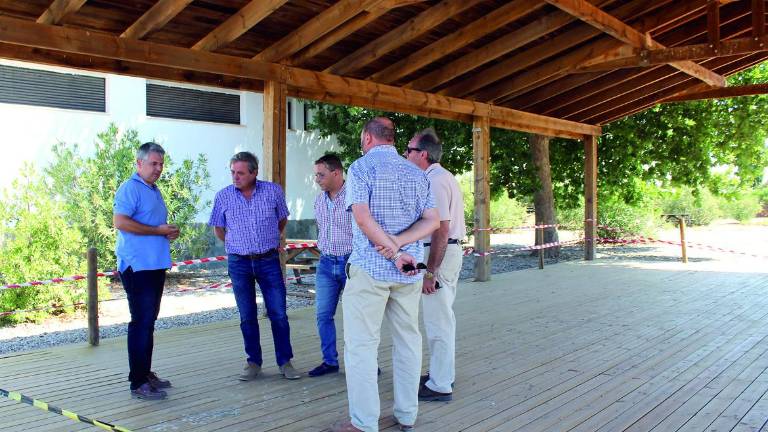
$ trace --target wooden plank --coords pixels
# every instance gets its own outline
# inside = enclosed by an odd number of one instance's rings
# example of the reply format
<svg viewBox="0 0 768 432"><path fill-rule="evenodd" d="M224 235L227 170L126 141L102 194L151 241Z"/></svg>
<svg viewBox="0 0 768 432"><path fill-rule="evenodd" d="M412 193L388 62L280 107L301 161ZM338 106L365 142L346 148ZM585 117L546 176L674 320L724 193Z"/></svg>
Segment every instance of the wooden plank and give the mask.
<svg viewBox="0 0 768 432"><path fill-rule="evenodd" d="M153 32L160 29L181 12L193 0L159 0L136 21L119 36L131 39L141 39Z"/></svg>
<svg viewBox="0 0 768 432"><path fill-rule="evenodd" d="M736 86L730 87L709 89L687 94L682 96L677 96L665 99L662 101L663 103L688 101L695 100L714 99L729 98L734 97L755 95L768 94L768 84L753 84L755 85Z"/></svg>
<svg viewBox="0 0 768 432"><path fill-rule="evenodd" d="M515 0L504 5L464 27L426 46L368 77L369 80L389 84L453 52L517 19L541 8L543 4L524 0Z"/></svg>
<svg viewBox="0 0 768 432"><path fill-rule="evenodd" d="M529 131L541 128L561 130L566 133L599 134L601 129L595 127L470 101L342 77L285 66L224 55L122 38L74 29L37 24L6 17L0 17L0 41L8 43L150 64L240 77L258 80L274 80L295 87L317 91L348 95L376 95L376 100L388 103L402 103L461 114L487 116L499 120L526 124Z"/></svg>
<svg viewBox="0 0 768 432"><path fill-rule="evenodd" d="M280 40L253 57L254 60L266 62L275 62L291 56L311 43L358 14L366 10L376 7L385 0L341 0L325 10Z"/></svg>
<svg viewBox="0 0 768 432"><path fill-rule="evenodd" d="M585 159L584 160L584 198L585 206L584 237L585 241L584 252L584 259L588 261L594 260L597 235L596 234L596 228L598 224L597 203L597 137L588 135L583 138Z"/></svg>
<svg viewBox="0 0 768 432"><path fill-rule="evenodd" d="M469 9L483 0L444 0L436 5L420 13L415 17L346 56L335 64L325 69L325 72L340 75L346 75L380 58L391 51L416 38L457 14Z"/></svg>
<svg viewBox="0 0 768 432"><path fill-rule="evenodd" d="M285 84L273 81L265 81L264 90L264 118L263 141L263 175L265 180L276 183L285 191L286 183L286 146L287 88Z"/></svg>
<svg viewBox="0 0 768 432"><path fill-rule="evenodd" d="M752 0L752 36L756 38L762 38L765 34L765 0Z"/></svg>
<svg viewBox="0 0 768 432"><path fill-rule="evenodd" d="M560 8L618 39L638 48L664 48L664 46L626 24L589 3L584 0L545 0L549 3ZM689 61L671 63L672 66L694 77L714 86L725 86L725 78Z"/></svg>
<svg viewBox="0 0 768 432"><path fill-rule="evenodd" d="M710 47L712 47L715 52L719 52L720 42L720 7L719 0L710 0L707 10L707 28L708 40Z"/></svg>
<svg viewBox="0 0 768 432"><path fill-rule="evenodd" d="M490 227L490 123L489 117L477 117L473 123L473 160L474 182L474 227L477 231L473 233L475 241L473 252L483 254L490 251L490 231L486 230ZM491 276L490 269L490 255L475 256L475 264L474 268L475 280L481 282L490 280Z"/></svg>
<svg viewBox="0 0 768 432"><path fill-rule="evenodd" d="M284 4L288 0L251 0L236 13L192 46L193 50L214 51L230 43L249 30Z"/></svg>
<svg viewBox="0 0 768 432"><path fill-rule="evenodd" d="M74 13L78 10L85 4L86 0L54 0L51 4L36 21L39 23L53 25L61 24L67 15Z"/></svg>

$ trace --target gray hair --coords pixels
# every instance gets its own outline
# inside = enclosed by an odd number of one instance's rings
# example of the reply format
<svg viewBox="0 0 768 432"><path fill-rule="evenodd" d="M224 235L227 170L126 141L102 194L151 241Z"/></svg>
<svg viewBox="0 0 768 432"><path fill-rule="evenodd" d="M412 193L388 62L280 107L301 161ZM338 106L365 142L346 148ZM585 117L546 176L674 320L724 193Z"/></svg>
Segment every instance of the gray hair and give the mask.
<svg viewBox="0 0 768 432"><path fill-rule="evenodd" d="M368 133L373 136L373 137L386 142L394 142L395 134L394 124L389 118L383 117L375 117L367 122L364 126L363 131Z"/></svg>
<svg viewBox="0 0 768 432"><path fill-rule="evenodd" d="M241 152L235 154L230 160L230 168L233 163L238 162L247 162L249 167L249 172L252 173L258 170L258 158L253 154L249 152L245 151Z"/></svg>
<svg viewBox="0 0 768 432"><path fill-rule="evenodd" d="M439 163L443 153L442 144L433 128L427 128L418 133L414 136L418 148L427 152L428 157L427 158L430 163Z"/></svg>
<svg viewBox="0 0 768 432"><path fill-rule="evenodd" d="M150 153L156 153L162 156L166 155L165 154L165 150L159 144L152 142L147 142L142 144L137 151L136 156L137 160L147 160Z"/></svg>

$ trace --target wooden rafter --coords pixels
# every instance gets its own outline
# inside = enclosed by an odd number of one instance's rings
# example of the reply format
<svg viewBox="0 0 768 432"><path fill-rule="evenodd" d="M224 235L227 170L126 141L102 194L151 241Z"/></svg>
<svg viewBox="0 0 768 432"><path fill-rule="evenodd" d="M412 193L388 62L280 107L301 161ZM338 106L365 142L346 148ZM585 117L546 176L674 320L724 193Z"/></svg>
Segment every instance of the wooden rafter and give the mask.
<svg viewBox="0 0 768 432"><path fill-rule="evenodd" d="M482 88L492 84L526 68L601 34L599 30L587 25L580 25L575 28L554 37L545 43L516 54L476 74L470 78L456 83L440 91L441 94L457 97L462 97ZM553 29L577 20L570 15L561 11L557 11L537 21L532 23L511 34L515 42L512 47L521 46L548 33ZM635 0L620 7L614 12L620 16L632 16L637 14L647 7L647 3L643 0ZM419 83L423 82L430 77L426 76L413 83ZM592 55L601 51L593 50ZM439 69L436 73L441 73Z"/></svg>
<svg viewBox="0 0 768 432"><path fill-rule="evenodd" d="M254 60L266 62L275 62L291 56L353 17L362 12L378 7L385 0L341 0L325 10L292 32L253 57Z"/></svg>
<svg viewBox="0 0 768 432"><path fill-rule="evenodd" d="M765 34L765 0L752 0L752 35L755 37L763 37Z"/></svg>
<svg viewBox="0 0 768 432"><path fill-rule="evenodd" d="M555 119L491 105L353 79L281 65L236 57L118 37L75 29L37 24L13 18L0 17L0 42L148 64L259 80L269 80L283 83L291 87L343 95L369 95L373 102L395 103L476 116L483 116L513 124L521 124L520 130L537 133L541 130L556 131L555 135L572 137L576 135L600 134L600 129L589 125Z"/></svg>
<svg viewBox="0 0 768 432"><path fill-rule="evenodd" d="M527 0L515 0L497 9L474 22L430 44L382 70L372 75L368 79L383 83L391 83L447 55L513 21L542 7L541 3L531 2Z"/></svg>
<svg viewBox="0 0 768 432"><path fill-rule="evenodd" d="M619 20L584 0L545 0L549 3L583 20L593 26L634 47L650 49L662 49L664 46ZM713 86L725 86L725 78L710 71L691 61L683 61L670 64L675 68Z"/></svg>
<svg viewBox="0 0 768 432"><path fill-rule="evenodd" d="M730 87L709 89L679 96L675 96L667 98L661 101L665 103L710 99L730 98L734 97L756 95L768 94L768 84L755 84L753 85L738 86Z"/></svg>
<svg viewBox="0 0 768 432"><path fill-rule="evenodd" d="M263 19L282 6L288 0L251 0L250 2L195 44L192 48L196 50L213 51L230 43L239 37L250 29Z"/></svg>
<svg viewBox="0 0 768 432"><path fill-rule="evenodd" d="M720 41L720 7L719 0L710 0L707 10L707 20L708 42L715 52L719 51Z"/></svg>
<svg viewBox="0 0 768 432"><path fill-rule="evenodd" d="M142 39L152 32L161 28L182 11L193 0L159 0L126 30L119 37L134 39Z"/></svg>
<svg viewBox="0 0 768 432"><path fill-rule="evenodd" d="M52 3L37 20L37 23L55 25L60 24L66 16L77 11L85 4L86 0L54 0Z"/></svg>
<svg viewBox="0 0 768 432"><path fill-rule="evenodd" d="M325 72L341 75L346 75L372 62L396 48L426 32L453 16L481 2L483 0L443 0L442 2L426 10L394 29L346 56L340 61L325 70Z"/></svg>
<svg viewBox="0 0 768 432"><path fill-rule="evenodd" d="M561 12L557 12L539 19L534 22L520 29L498 39L450 63L422 76L406 85L406 87L427 91L435 88L486 63L490 62L538 38L559 27L575 20L568 15Z"/></svg>

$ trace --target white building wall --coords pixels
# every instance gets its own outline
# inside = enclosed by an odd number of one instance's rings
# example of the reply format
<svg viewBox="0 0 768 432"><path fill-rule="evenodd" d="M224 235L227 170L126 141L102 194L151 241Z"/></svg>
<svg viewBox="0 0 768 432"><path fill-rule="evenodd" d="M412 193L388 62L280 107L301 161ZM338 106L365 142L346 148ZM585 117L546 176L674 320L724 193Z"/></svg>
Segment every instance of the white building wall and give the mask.
<svg viewBox="0 0 768 432"><path fill-rule="evenodd" d="M112 121L122 129L137 128L141 142L153 140L160 143L175 161L195 157L200 153L206 154L211 178L211 190L206 192L205 199L212 200L215 192L231 183L228 164L230 156L239 151L252 151L261 161L263 130L263 96L259 93L233 91L172 83L156 82L162 84L237 94L241 94L241 125L171 119L146 116L146 79L132 77L87 73L106 78L106 113L101 113L0 103L0 142L6 154L5 170L0 170L0 189L6 189L18 175L24 161L32 161L39 169L47 164L52 157L51 146L57 142L78 143L84 155L92 152L97 134L105 130ZM327 151L335 149L335 140L319 138L316 133L290 129L287 133L287 174L286 195L292 220L314 219L312 203L319 190L313 180L312 163ZM82 74L86 73L62 68L41 67L25 63L3 61L4 64L28 68L36 68ZM298 124L303 124L303 106L299 103L293 103L294 116ZM211 208L206 208L198 216L198 221L206 222Z"/></svg>

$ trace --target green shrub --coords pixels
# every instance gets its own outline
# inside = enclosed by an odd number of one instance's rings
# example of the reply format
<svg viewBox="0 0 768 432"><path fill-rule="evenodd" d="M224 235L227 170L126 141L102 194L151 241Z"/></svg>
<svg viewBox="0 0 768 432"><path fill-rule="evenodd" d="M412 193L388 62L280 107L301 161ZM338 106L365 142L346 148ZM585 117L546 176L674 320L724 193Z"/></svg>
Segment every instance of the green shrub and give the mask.
<svg viewBox="0 0 768 432"><path fill-rule="evenodd" d="M757 194L746 192L732 199L724 201L723 205L725 216L738 220L740 222L748 222L760 212L762 208Z"/></svg>
<svg viewBox="0 0 768 432"><path fill-rule="evenodd" d="M52 193L64 202L67 217L82 234L87 244L97 248L102 268L114 268L115 262L114 249L116 234L112 224L114 195L119 185L135 172L135 151L141 144L136 130L130 129L122 132L113 124L105 131L98 134L94 154L82 157L76 144L59 143L53 147L54 161L45 172L52 180ZM181 236L171 244L173 258L178 259L201 253L208 247L207 242L202 234L206 228L200 224L194 224L195 215L210 203L201 200L201 192L210 186L206 157L201 153L195 161L187 159L176 167L171 155L166 154L165 167L162 177L157 182L169 210L168 221L180 226Z"/></svg>
<svg viewBox="0 0 768 432"><path fill-rule="evenodd" d="M516 227L524 223L527 215L525 205L514 199L509 198L505 193L491 199L490 208L490 223L491 227L502 228ZM474 210L474 193L473 178L471 173L465 173L457 177L464 197L464 212L468 230L473 226Z"/></svg>
<svg viewBox="0 0 768 432"><path fill-rule="evenodd" d="M50 186L31 164L24 164L21 178L14 181L11 189L5 191L0 213L0 284L20 283L32 280L41 280L84 273L86 269L85 243L80 233L68 223L63 203L51 199L49 193ZM0 322L20 322L29 320L36 321L53 312L72 311L73 307L62 307L85 300L85 285L83 281L12 289L0 291L0 311L22 310L55 307L49 310L10 315L0 318Z"/></svg>
<svg viewBox="0 0 768 432"><path fill-rule="evenodd" d="M660 197L658 206L661 208L663 214L685 214L690 215L686 222L693 226L697 226L708 225L714 220L723 216L720 206L720 200L707 190L696 191L689 187L681 187L671 190L662 192Z"/></svg>

